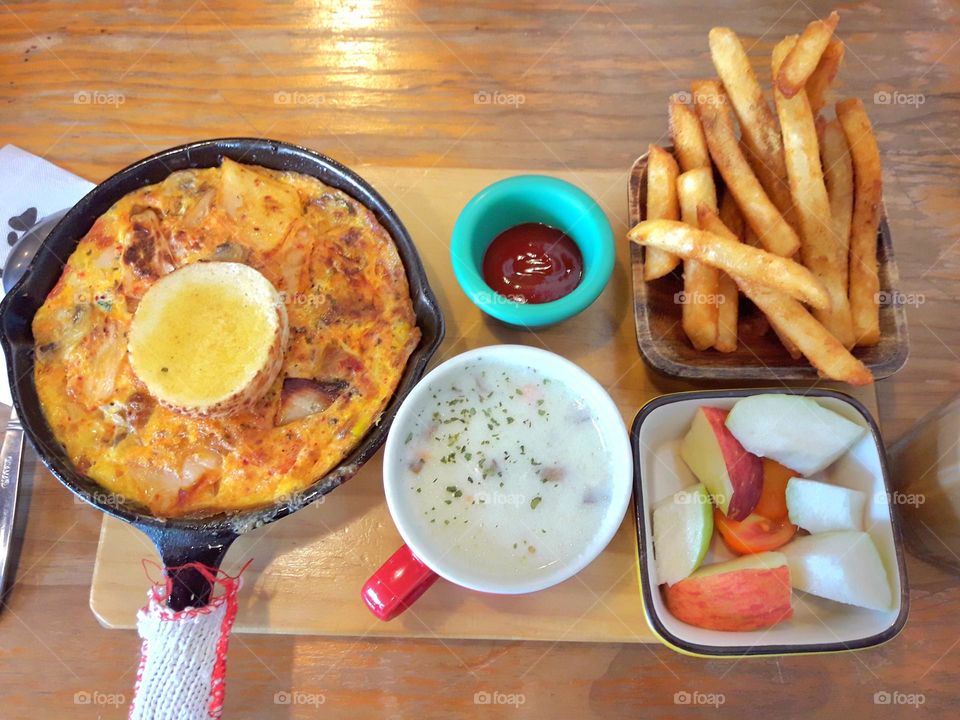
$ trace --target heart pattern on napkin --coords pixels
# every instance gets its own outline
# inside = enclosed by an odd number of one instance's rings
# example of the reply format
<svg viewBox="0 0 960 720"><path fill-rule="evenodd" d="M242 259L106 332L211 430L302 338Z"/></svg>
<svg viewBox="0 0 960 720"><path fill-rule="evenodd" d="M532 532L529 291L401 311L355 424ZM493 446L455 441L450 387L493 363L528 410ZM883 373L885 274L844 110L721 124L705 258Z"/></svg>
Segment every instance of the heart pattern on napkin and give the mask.
<svg viewBox="0 0 960 720"><path fill-rule="evenodd" d="M14 230L8 233L7 240L10 246L14 246L19 239L18 232L25 233L36 224L38 217L37 207L30 207L19 215L12 217L8 220L8 225Z"/></svg>

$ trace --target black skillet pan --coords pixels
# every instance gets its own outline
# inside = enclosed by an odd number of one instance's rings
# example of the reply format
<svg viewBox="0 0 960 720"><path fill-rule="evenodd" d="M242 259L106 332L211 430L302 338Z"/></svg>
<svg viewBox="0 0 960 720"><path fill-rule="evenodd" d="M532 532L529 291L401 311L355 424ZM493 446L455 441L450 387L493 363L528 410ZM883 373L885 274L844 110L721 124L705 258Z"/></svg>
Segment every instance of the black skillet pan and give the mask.
<svg viewBox="0 0 960 720"><path fill-rule="evenodd" d="M350 478L381 447L399 404L421 377L444 335L444 320L411 238L395 212L371 186L351 170L325 156L297 146L265 139L229 138L202 141L170 149L134 163L97 186L73 207L49 234L22 280L0 302L0 342L6 355L12 396L26 435L51 473L73 492L101 510L134 525L148 535L156 545L166 569L197 562L218 568L231 543L242 533L284 517L328 493ZM370 209L392 237L406 270L421 340L409 359L398 386L381 419L342 462L325 476L317 478L293 503L288 500L266 507L240 512L171 519L157 517L147 509L105 492L97 483L74 468L43 417L34 380L34 345L31 328L33 317L60 276L66 260L96 220L124 195L146 185L158 183L176 170L217 166L225 156L239 162L311 175L330 186L338 188ZM172 589L168 602L174 610L205 605L209 600L209 583L196 570L168 570Z"/></svg>

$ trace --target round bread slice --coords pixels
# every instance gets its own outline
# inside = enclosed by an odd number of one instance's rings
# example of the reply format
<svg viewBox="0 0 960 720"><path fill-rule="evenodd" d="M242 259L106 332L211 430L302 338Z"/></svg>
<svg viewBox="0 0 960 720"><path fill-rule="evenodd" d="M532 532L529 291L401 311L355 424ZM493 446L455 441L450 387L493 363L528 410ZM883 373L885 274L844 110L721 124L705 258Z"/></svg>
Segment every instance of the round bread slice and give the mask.
<svg viewBox="0 0 960 720"><path fill-rule="evenodd" d="M263 275L247 265L230 262L201 262L182 267L158 280L145 294L135 312L128 337L128 355L133 371L157 400L167 407L192 416L227 415L250 406L264 394L276 378L281 368L288 338L287 315L281 296Z"/></svg>

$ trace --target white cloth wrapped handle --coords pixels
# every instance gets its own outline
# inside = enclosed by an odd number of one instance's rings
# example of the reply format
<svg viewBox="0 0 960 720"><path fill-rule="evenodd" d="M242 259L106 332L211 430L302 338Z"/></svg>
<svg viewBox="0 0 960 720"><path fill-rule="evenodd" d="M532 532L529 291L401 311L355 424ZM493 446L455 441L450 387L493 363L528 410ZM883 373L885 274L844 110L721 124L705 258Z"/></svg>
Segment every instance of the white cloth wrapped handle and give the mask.
<svg viewBox="0 0 960 720"><path fill-rule="evenodd" d="M211 582L211 599L207 606L174 611L167 606L171 581L155 584L148 593L148 602L138 613L137 628L142 641L141 655L129 717L133 720L201 720L221 717L225 688L226 659L230 634L237 610L237 597L241 584L240 576L230 577L218 570L196 563L193 567Z"/></svg>

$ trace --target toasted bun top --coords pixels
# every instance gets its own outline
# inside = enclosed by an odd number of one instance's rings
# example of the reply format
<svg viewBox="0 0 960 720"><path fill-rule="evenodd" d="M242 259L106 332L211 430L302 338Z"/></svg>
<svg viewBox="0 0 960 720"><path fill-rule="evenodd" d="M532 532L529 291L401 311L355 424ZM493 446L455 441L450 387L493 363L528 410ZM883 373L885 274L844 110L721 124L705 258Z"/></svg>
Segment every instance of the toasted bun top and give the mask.
<svg viewBox="0 0 960 720"><path fill-rule="evenodd" d="M257 400L274 380L279 369L287 333L287 320L281 297L270 282L258 271L244 264L229 262L199 262L181 267L153 284L139 303L130 326L128 352L132 369L151 394L168 407L196 415L228 414Z"/></svg>

